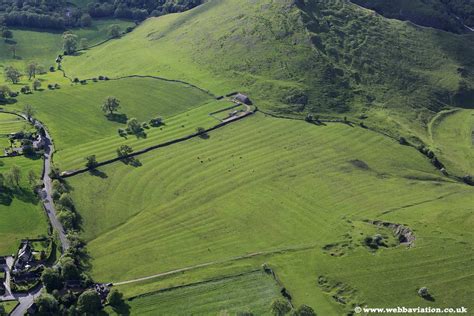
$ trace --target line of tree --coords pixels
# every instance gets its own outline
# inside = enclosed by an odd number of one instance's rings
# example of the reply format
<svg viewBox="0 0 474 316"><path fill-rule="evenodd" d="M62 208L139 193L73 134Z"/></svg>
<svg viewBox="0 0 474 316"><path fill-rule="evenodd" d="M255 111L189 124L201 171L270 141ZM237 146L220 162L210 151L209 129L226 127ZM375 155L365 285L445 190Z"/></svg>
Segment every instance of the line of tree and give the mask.
<svg viewBox="0 0 474 316"><path fill-rule="evenodd" d="M73 27L86 27L92 25L92 18L96 18L111 17L141 21L151 16L161 16L169 13L182 12L201 4L202 0L131 0L97 0L90 3L84 8L72 7L70 3L64 0L50 0L36 1L32 0L18 1L0 0L0 25L20 27L29 27L45 29L57 29L62 30Z"/></svg>

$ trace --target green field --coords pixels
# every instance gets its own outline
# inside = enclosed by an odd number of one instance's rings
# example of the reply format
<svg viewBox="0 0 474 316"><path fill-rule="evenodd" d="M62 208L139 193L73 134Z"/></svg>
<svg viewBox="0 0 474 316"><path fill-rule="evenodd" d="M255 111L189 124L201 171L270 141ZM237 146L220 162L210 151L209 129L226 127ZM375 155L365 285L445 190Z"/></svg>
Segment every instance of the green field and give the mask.
<svg viewBox="0 0 474 316"><path fill-rule="evenodd" d="M134 163L119 161L64 179L79 219L74 224L87 247L70 253L87 253L75 261L96 282L111 283L123 293L126 301L117 311L107 305L107 314L156 315L233 315L248 310L259 316L269 314L270 303L286 289L294 306L309 305L320 315L351 315L356 306L382 307L415 306L474 308L472 261L474 213L474 188L460 181L459 176L474 175L474 34L455 34L384 17L345 0L272 1L210 0L190 11L147 19L126 35L64 58L63 70L39 76L44 89L3 102L5 110L20 111L29 104L52 136L55 150L53 160L61 172L85 168L85 157L95 155L100 162L116 157L119 145L129 145L136 151L191 135L199 128L213 128L235 110L247 110L243 105L230 109L230 97L217 98L237 91L249 95L256 113L202 135L136 156ZM43 160L18 157L0 159L0 172L6 174L13 164L22 168L21 189L0 192L0 255L13 252L22 238L47 234L47 222L41 204L32 193L26 175L30 169L40 174ZM12 59L6 43L0 43L0 67L12 64L22 68L33 59L48 68L61 50L61 33L13 30L19 58ZM98 19L91 28L73 30L92 45L108 38L109 25L117 23L124 29L134 22ZM132 117L144 124L160 116L165 123L158 127L144 126L143 135L118 135ZM24 129L24 122L10 115L0 113L0 136ZM108 96L119 98L121 107L113 118L104 114L100 107ZM405 10L446 10L429 6L438 0L408 2ZM434 167L434 154L445 165L450 177ZM425 301L416 291L426 286L434 299ZM408 244L400 243L399 231L414 239ZM0 149L9 145L7 137L0 137ZM423 155L416 147L421 145L433 151ZM263 267L270 267L278 280L265 273ZM13 90L32 83L24 78ZM49 83L60 83L60 89L44 87ZM73 77L87 82L71 83Z"/></svg>
<svg viewBox="0 0 474 316"><path fill-rule="evenodd" d="M27 124L24 119L14 115L6 113L0 113L0 135L9 135L7 134L18 132L23 130L28 129L32 126L28 124Z"/></svg>
<svg viewBox="0 0 474 316"><path fill-rule="evenodd" d="M0 255L7 255L12 254L19 246L20 240L28 237L33 238L47 234L48 228L46 218L41 204L30 188L27 177L29 171L33 170L38 177L41 175L42 163L41 159L34 160L20 156L21 157L6 158L0 159L0 173L5 175L10 169L12 165L16 165L21 168L22 178L19 189L6 191L3 188L0 195Z"/></svg>
<svg viewBox="0 0 474 316"><path fill-rule="evenodd" d="M469 246L461 241L472 237L467 228L472 222L471 188L446 180L413 148L403 146L376 133L339 124L318 127L302 122L268 118L260 114L210 134L209 140L196 139L141 156L142 167L137 169L118 163L99 169L108 176L100 178L85 174L69 179L74 188L73 197L83 218L84 233L92 259L94 279L106 282L126 280L209 262L216 262L255 252L310 246L316 250L301 254L313 260L305 260L295 254L286 264L278 255L274 259L288 288L295 293L295 302L312 304L316 309L323 302L326 308L338 310L314 284L320 272L339 280L341 268L347 267L348 281L360 280L360 274L353 275L351 266L355 264L365 267L375 260L386 263L398 256L406 257L404 282L413 277L412 288L417 282L444 285L436 289L446 301L464 303L469 291L461 296L457 289L468 288L471 276L462 267L469 259L461 254ZM347 234L360 238L371 230L351 228L351 221L358 223L365 219L383 219L408 225L417 232L417 246L409 251L402 247L378 251L376 257L357 243L354 250L346 250L343 257L335 259L322 251L322 247L331 243L346 242ZM378 290L397 301L402 287L380 281L396 279L400 271L388 268L380 264ZM419 276L421 267L418 263L433 259L442 254L446 263ZM366 281L354 283L365 299L379 302L367 294L375 283ZM416 289L400 297L416 303ZM445 212L445 205L449 205L456 200L456 211ZM445 265L451 270L450 279L442 278ZM456 291L446 285L457 280ZM304 292L316 293L314 299Z"/></svg>
<svg viewBox="0 0 474 316"><path fill-rule="evenodd" d="M0 306L3 306L7 315L15 308L18 303L17 301L7 301L3 302L0 302Z"/></svg>
<svg viewBox="0 0 474 316"><path fill-rule="evenodd" d="M462 110L460 111L442 112L435 117L431 125L431 134L433 146L446 163L448 170L460 175L474 174L474 110Z"/></svg>
<svg viewBox="0 0 474 316"><path fill-rule="evenodd" d="M230 277L222 280L212 281L200 284L192 285L161 292L153 294L153 293L126 302L130 309L132 315L215 315L226 312L232 315L236 314L237 312L250 311L257 315L270 315L270 306L273 300L280 296L279 289L275 281L270 276L266 275L262 272L254 272L239 276ZM110 314L114 314L109 307Z"/></svg>
<svg viewBox="0 0 474 316"><path fill-rule="evenodd" d="M11 51L12 44L0 40L0 68L12 65L18 68L21 72L25 73L25 68L27 64L34 61L43 66L48 73L37 77L44 81L43 88L49 83L68 84L69 80L66 80L60 72L50 74L48 70L50 66L56 66L55 61L57 55L63 53L63 47L62 32L57 32L28 29L12 29L13 34L13 38L16 48L15 59ZM134 25L132 22L117 20L96 20L91 27L70 30L80 38L86 38L89 45L94 45L109 38L109 29L111 24L118 24L124 31L126 27ZM10 85L12 89L18 90L24 85L32 85L25 74L19 84L15 85ZM3 71L0 80L3 84L4 80Z"/></svg>
<svg viewBox="0 0 474 316"><path fill-rule="evenodd" d="M92 154L97 155L97 159L102 160L115 157L117 147L122 144L129 144L136 150L168 140L193 133L200 124L207 126L214 125L219 122L207 115L220 107L220 103L213 102L213 96L194 88L178 83L171 83L154 79L131 78L127 79L93 82L86 85L78 85L70 86L54 91L46 91L30 95L22 96L13 108L21 110L24 104L29 104L36 110L38 119L45 123L52 135L57 153L54 158L56 163L64 170L68 170L83 167L85 157ZM118 135L118 128L126 128L126 123L109 120L101 110L101 105L108 96L114 96L120 100L121 106L119 113L129 118L136 118L142 122L147 122L151 119L159 116L164 119L165 125L160 128L152 128L145 130L147 138L138 138L134 136L130 136L126 139ZM197 111L192 111L182 114L191 108ZM203 109L198 106L207 104Z"/></svg>

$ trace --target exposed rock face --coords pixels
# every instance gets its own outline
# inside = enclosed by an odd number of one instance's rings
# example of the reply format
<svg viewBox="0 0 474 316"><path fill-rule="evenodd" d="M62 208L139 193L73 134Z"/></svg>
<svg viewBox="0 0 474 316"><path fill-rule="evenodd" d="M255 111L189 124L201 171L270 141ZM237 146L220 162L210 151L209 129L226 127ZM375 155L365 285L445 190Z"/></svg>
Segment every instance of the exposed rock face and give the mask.
<svg viewBox="0 0 474 316"><path fill-rule="evenodd" d="M379 221L375 220L377 221L367 221L372 224L380 227L384 227L392 229L394 234L398 239L401 244L405 244L409 247L410 247L414 246L415 236L412 230L408 227L400 224L391 223L389 222Z"/></svg>

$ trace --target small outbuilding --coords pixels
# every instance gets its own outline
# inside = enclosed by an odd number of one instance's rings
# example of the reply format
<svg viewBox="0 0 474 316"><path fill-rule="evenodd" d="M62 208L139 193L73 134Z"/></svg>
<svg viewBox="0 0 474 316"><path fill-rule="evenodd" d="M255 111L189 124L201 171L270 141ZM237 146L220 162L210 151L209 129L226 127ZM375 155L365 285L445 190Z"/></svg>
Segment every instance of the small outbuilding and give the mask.
<svg viewBox="0 0 474 316"><path fill-rule="evenodd" d="M243 94L239 93L235 96L235 100L236 100L243 103L248 105L252 105L252 102L249 97Z"/></svg>

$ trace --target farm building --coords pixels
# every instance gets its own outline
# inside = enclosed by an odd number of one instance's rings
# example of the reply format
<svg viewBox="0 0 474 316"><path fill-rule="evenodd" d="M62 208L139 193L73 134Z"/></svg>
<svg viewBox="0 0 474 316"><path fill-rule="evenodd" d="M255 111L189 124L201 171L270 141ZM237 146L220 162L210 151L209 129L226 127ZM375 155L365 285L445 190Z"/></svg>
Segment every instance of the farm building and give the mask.
<svg viewBox="0 0 474 316"><path fill-rule="evenodd" d="M240 93L235 96L235 100L236 100L245 104L250 105L252 104L252 102L249 98L249 97L243 94Z"/></svg>
<svg viewBox="0 0 474 316"><path fill-rule="evenodd" d="M33 256L33 250L31 246L30 242L26 241L27 242L23 242L18 252L17 259L14 266L15 270L22 270L28 262L30 262Z"/></svg>

